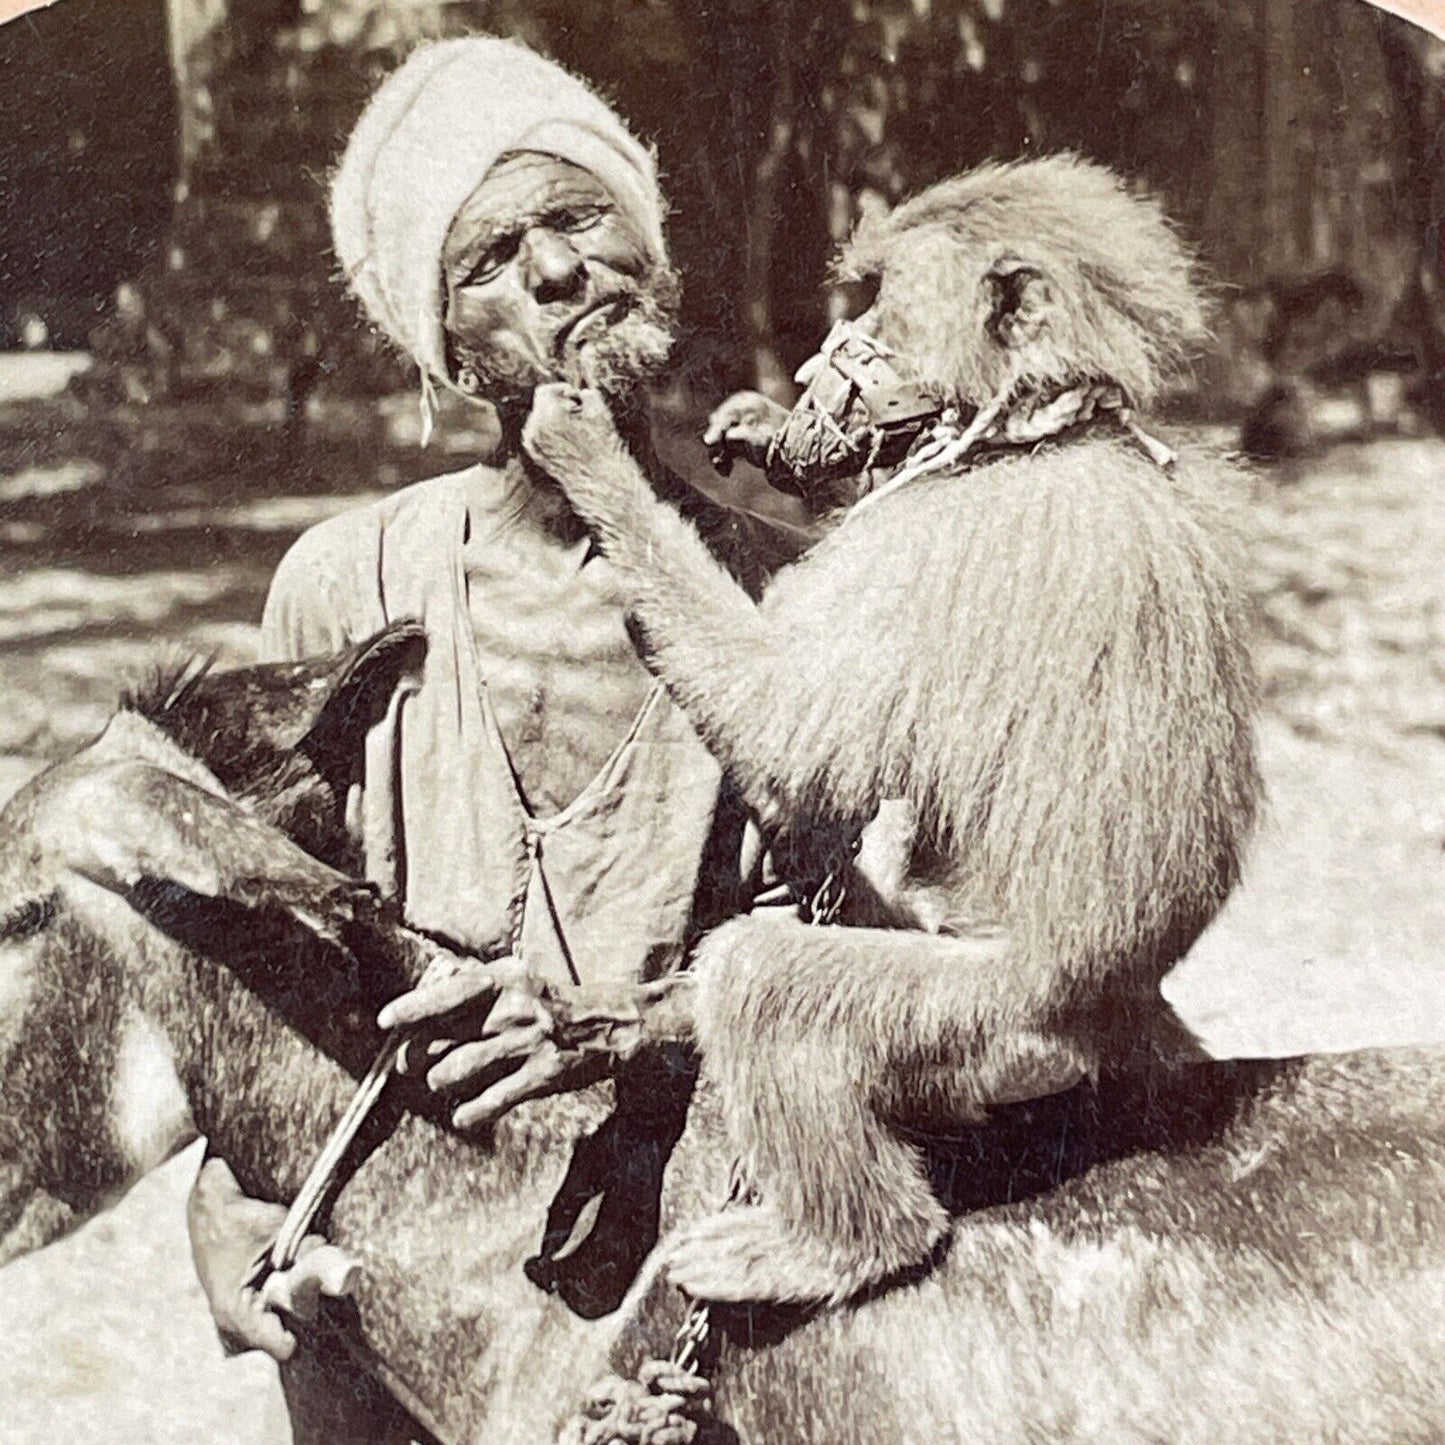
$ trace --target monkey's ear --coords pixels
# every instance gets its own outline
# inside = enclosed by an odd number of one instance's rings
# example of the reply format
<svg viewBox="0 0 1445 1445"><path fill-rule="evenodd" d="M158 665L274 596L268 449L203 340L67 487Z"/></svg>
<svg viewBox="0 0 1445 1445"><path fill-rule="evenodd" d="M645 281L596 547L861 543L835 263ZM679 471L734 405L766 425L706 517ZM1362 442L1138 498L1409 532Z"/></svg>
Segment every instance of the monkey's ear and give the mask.
<svg viewBox="0 0 1445 1445"><path fill-rule="evenodd" d="M1036 339L1047 327L1054 304L1054 291L1047 278L1038 267L1019 259L1006 257L996 262L986 274L984 282L989 300L988 334L1004 347L1020 347Z"/></svg>

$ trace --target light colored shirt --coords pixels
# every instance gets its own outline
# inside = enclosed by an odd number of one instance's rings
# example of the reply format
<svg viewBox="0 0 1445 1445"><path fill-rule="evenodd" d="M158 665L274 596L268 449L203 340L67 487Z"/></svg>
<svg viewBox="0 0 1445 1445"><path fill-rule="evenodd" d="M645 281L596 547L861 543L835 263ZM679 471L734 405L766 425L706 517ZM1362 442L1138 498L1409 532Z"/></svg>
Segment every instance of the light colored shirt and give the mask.
<svg viewBox="0 0 1445 1445"><path fill-rule="evenodd" d="M322 523L299 538L276 572L263 619L263 651L284 660L341 648L403 618L419 619L428 631L428 657L419 688L401 691L367 739L359 817L368 879L399 897L410 921L487 956L513 952L553 982L653 978L680 965L691 934L746 905L738 864L743 815L720 791L719 767L660 686L654 686L609 762L566 807L547 817L534 816L520 793L474 642L472 618L490 599L473 595L472 578L489 570L464 564L489 548L506 548L515 519L503 473L478 467L418 484Z"/></svg>

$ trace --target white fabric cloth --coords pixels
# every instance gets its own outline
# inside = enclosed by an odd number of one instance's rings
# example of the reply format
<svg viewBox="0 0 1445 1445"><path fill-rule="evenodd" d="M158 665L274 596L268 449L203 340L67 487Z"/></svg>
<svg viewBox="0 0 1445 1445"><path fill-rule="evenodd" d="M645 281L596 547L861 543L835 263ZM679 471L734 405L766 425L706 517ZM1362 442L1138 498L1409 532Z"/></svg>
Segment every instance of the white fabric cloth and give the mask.
<svg viewBox="0 0 1445 1445"><path fill-rule="evenodd" d="M516 478L479 466L420 483L334 517L303 534L276 570L262 621L262 655L283 661L338 650L403 617L423 622L429 647L419 687L399 692L367 738L359 812L367 878L403 904L408 921L488 956L514 952L551 983L654 978L678 966L695 920L729 917L744 905L741 873L709 859L734 857L722 827L740 828L741 819L719 807L720 767L658 686L605 766L567 806L550 816L535 817L524 803L493 708L472 618L488 610L515 607L537 590L520 579L516 591L479 592L463 550L484 576L504 573L484 557L510 555L520 523ZM541 604L522 602L544 626Z"/></svg>
<svg viewBox="0 0 1445 1445"><path fill-rule="evenodd" d="M659 258L664 254L662 205L652 153L635 139L609 107L577 78L521 44L492 37L470 37L421 46L380 86L354 129L332 183L330 212L335 249L351 285L374 322L429 375L449 386L443 328L445 292L440 258L447 233L459 209L503 154L524 150L552 154L588 170L603 183Z"/></svg>

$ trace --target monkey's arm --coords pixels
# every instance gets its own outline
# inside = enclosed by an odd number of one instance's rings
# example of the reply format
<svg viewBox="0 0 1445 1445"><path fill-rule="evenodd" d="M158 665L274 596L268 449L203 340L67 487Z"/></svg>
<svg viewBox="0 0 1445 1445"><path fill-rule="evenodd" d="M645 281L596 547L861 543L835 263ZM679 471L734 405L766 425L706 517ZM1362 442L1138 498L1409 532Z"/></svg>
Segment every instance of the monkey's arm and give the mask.
<svg viewBox="0 0 1445 1445"><path fill-rule="evenodd" d="M646 659L742 790L744 801L766 819L780 803L774 779L779 742L772 723L783 692L777 685L790 669L786 636L711 556L695 529L655 495L618 436L606 407L598 395L550 385L539 389L522 439L529 453L558 481L617 569L629 594L629 611L643 635Z"/></svg>

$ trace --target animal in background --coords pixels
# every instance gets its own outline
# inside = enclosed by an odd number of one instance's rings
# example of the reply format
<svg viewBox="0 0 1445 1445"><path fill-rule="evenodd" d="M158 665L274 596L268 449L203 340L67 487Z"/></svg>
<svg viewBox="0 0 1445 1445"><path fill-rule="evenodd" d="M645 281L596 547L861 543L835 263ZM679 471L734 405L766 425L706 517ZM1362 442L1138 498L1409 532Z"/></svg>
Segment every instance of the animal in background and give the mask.
<svg viewBox="0 0 1445 1445"><path fill-rule="evenodd" d="M1259 802L1247 616L1228 512L1241 477L1226 458L1189 447L1174 460L1133 424L1205 328L1192 259L1158 206L1097 165L1063 156L980 169L940 183L855 233L841 267L878 288L849 345L824 348L805 398L765 448L771 478L836 516L831 532L754 603L709 559L694 530L649 493L596 395L555 386L539 392L523 442L565 490L625 579L646 658L765 821L792 877L807 897L885 802L911 818L900 885L862 907L865 880L850 874L841 922L887 926L817 927L759 916L731 921L701 943L694 972L696 1037L758 1197L686 1231L672 1256L672 1278L705 1299L844 1300L926 1262L950 1227L921 1164L916 1135L978 1121L991 1107L1148 1059L1153 1035L1185 1038L1158 995L1159 980L1214 917L1237 879ZM870 469L869 416L902 399L938 417L899 462ZM839 370L854 383L819 424L818 375ZM898 384L887 397L859 377L882 358Z"/></svg>

